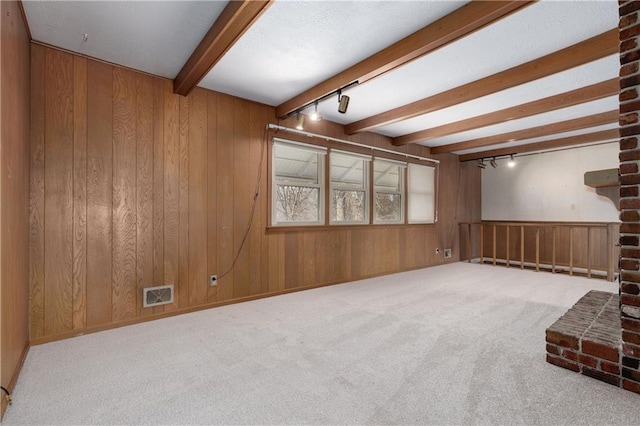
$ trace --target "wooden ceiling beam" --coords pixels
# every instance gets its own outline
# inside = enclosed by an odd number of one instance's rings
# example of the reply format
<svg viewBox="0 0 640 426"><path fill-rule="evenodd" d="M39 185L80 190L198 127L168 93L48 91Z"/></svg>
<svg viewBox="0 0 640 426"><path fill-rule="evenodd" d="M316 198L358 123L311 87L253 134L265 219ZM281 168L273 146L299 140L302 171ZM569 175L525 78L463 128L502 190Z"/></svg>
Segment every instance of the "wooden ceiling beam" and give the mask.
<svg viewBox="0 0 640 426"><path fill-rule="evenodd" d="M357 82L361 84L461 38L533 3L533 1L472 1L440 19L373 55L276 107L276 116L282 118L301 107L352 83Z"/></svg>
<svg viewBox="0 0 640 426"><path fill-rule="evenodd" d="M619 90L618 77L606 81L549 97L497 111L455 122L450 123L398 137L393 139L394 144L399 146L413 143L422 142L435 138L462 132L531 116L572 106L618 94Z"/></svg>
<svg viewBox="0 0 640 426"><path fill-rule="evenodd" d="M493 150L479 152L459 156L459 162L502 156L532 152L549 150L571 146L619 139L619 129L611 129L602 131L569 137L528 144Z"/></svg>
<svg viewBox="0 0 640 426"><path fill-rule="evenodd" d="M506 133L502 134L454 143L431 148L431 153L435 155L489 146L516 141L541 137L603 125L615 123L619 122L619 109L609 111L569 120L554 123Z"/></svg>
<svg viewBox="0 0 640 426"><path fill-rule="evenodd" d="M358 121L345 126L345 133L350 134L370 130L386 125L405 120L459 104L555 74L593 61L614 54L618 52L618 29L613 29L599 35L542 57L469 83L414 102Z"/></svg>
<svg viewBox="0 0 640 426"><path fill-rule="evenodd" d="M224 9L189 58L174 80L174 93L187 96L206 75L211 69L250 27L271 4L273 0L266 1L260 0L231 0Z"/></svg>

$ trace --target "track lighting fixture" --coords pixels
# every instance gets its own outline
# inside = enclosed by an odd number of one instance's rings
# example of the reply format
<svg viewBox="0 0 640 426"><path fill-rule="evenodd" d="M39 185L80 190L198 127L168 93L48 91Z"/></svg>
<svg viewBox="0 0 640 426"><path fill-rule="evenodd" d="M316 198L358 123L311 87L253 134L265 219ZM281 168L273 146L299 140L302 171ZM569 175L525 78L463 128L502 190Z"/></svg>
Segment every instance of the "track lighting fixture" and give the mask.
<svg viewBox="0 0 640 426"><path fill-rule="evenodd" d="M349 96L344 95L340 94L343 92L341 90L337 90L339 106L338 104L338 112L343 114L347 112L348 105L350 100Z"/></svg>
<svg viewBox="0 0 640 426"><path fill-rule="evenodd" d="M318 103L317 100L314 104L314 112L310 115L310 119L313 121L320 121L322 120L322 116L321 115L317 110Z"/></svg>
<svg viewBox="0 0 640 426"><path fill-rule="evenodd" d="M490 161L490 166L491 164L492 168L497 168L497 164L494 156Z"/></svg>
<svg viewBox="0 0 640 426"><path fill-rule="evenodd" d="M513 154L512 154L507 164L508 164L508 167L512 168L516 165Z"/></svg>
<svg viewBox="0 0 640 426"><path fill-rule="evenodd" d="M297 121L296 125L296 129L301 130L305 129L304 128L304 115L303 115L299 112L297 112L296 117Z"/></svg>
<svg viewBox="0 0 640 426"><path fill-rule="evenodd" d="M480 159L477 166L478 167L482 169L485 169L486 168L486 164L484 163L484 159Z"/></svg>

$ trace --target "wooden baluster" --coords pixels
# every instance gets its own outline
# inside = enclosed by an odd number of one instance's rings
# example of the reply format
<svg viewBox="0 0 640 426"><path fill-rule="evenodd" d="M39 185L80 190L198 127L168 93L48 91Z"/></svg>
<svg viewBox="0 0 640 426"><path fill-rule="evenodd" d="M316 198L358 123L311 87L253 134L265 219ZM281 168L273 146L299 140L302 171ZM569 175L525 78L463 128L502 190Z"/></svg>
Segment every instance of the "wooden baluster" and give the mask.
<svg viewBox="0 0 640 426"><path fill-rule="evenodd" d="M492 234L493 254L493 266L496 266L496 226L494 223L492 230Z"/></svg>
<svg viewBox="0 0 640 426"><path fill-rule="evenodd" d="M506 266L509 267L510 267L510 250L509 231L510 228L508 224L506 227Z"/></svg>
<svg viewBox="0 0 640 426"><path fill-rule="evenodd" d="M592 257L591 254L591 227L587 226L587 278L591 278Z"/></svg>
<svg viewBox="0 0 640 426"><path fill-rule="evenodd" d="M552 237L553 235L552 242L552 273L556 273L556 232L557 228L556 227L552 227Z"/></svg>
<svg viewBox="0 0 640 426"><path fill-rule="evenodd" d="M521 240L520 241L520 248L521 266L520 264L521 269L524 269L524 227L522 224L520 227Z"/></svg>
<svg viewBox="0 0 640 426"><path fill-rule="evenodd" d="M535 242L536 246L536 272L539 272L540 268L539 267L539 254L540 232L540 228L538 227L536 227L536 238Z"/></svg>
<svg viewBox="0 0 640 426"><path fill-rule="evenodd" d="M573 274L573 226L571 226L570 229L570 242L569 247L570 251L569 256L569 273L571 277Z"/></svg>
<svg viewBox="0 0 640 426"><path fill-rule="evenodd" d="M471 238L472 226L470 222L468 225L467 223L467 259L468 263L471 263L471 258L472 254L471 249Z"/></svg>
<svg viewBox="0 0 640 426"><path fill-rule="evenodd" d="M484 242L484 226L481 222L480 227L480 263L483 264L484 262L484 258L483 254L484 254L483 250Z"/></svg>

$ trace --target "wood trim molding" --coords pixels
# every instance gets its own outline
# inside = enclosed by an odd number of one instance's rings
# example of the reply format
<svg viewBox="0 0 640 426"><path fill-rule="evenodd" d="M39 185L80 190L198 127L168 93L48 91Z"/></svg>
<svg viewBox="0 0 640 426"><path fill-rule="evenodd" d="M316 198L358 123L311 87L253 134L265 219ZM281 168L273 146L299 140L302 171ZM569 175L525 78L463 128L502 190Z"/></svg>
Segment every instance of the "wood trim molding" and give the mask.
<svg viewBox="0 0 640 426"><path fill-rule="evenodd" d="M529 144L516 146L505 148L462 155L458 158L460 162L480 159L484 158L539 151L547 150L602 141L617 139L619 138L619 129L612 129L602 131L551 140Z"/></svg>
<svg viewBox="0 0 640 426"><path fill-rule="evenodd" d="M619 90L618 78L614 78L606 81L567 92L497 111L478 116L468 119L443 125L394 138L394 145L402 145L420 142L439 137L496 124L512 120L531 116L568 107L618 94Z"/></svg>
<svg viewBox="0 0 640 426"><path fill-rule="evenodd" d="M233 0L230 1L191 55L174 80L174 93L187 96L210 70L268 8L274 0Z"/></svg>
<svg viewBox="0 0 640 426"><path fill-rule="evenodd" d="M617 123L619 119L619 112L617 109L588 116L554 123L492 136L465 141L431 148L431 152L435 155L445 153L450 153L463 150L489 146L509 142L540 137L571 131L613 123Z"/></svg>
<svg viewBox="0 0 640 426"><path fill-rule="evenodd" d="M14 389L23 366L30 348L30 344L31 343L27 342L24 347L22 351L19 359L15 369L12 374L11 378L7 386L8 390L13 393ZM8 403L7 399L5 398L3 393L1 398L0 405L0 421L2 418L6 410Z"/></svg>
<svg viewBox="0 0 640 426"><path fill-rule="evenodd" d="M482 1L480 2L471 2L388 47L287 101L276 108L276 116L282 118L304 105L335 91L340 88L357 81L361 84L461 38L533 3L532 1L510 1L490 2Z"/></svg>
<svg viewBox="0 0 640 426"><path fill-rule="evenodd" d="M24 24L27 36L30 42L32 39L32 37L29 25L27 20L26 11L25 13L24 7L23 0L18 0L18 4Z"/></svg>
<svg viewBox="0 0 640 426"><path fill-rule="evenodd" d="M613 29L599 35L542 57L469 83L423 99L358 121L345 126L345 133L352 134L368 130L429 113L516 86L582 65L618 52L618 29Z"/></svg>

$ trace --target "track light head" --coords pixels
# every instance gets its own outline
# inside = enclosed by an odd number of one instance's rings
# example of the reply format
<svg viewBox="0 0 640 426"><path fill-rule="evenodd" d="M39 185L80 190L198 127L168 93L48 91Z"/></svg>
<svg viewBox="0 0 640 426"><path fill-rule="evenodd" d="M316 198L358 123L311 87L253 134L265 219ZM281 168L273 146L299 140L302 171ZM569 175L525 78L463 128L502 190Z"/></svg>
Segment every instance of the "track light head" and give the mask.
<svg viewBox="0 0 640 426"><path fill-rule="evenodd" d="M496 168L497 167L497 163L496 162L495 157L490 160L490 166L491 164L492 168Z"/></svg>
<svg viewBox="0 0 640 426"><path fill-rule="evenodd" d="M511 168L515 167L516 163L514 159L514 158L513 154L512 154L507 164L509 165L507 166Z"/></svg>
<svg viewBox="0 0 640 426"><path fill-rule="evenodd" d="M304 115L303 115L299 112L298 111L296 116L297 120L296 129L301 130L305 129L304 128Z"/></svg>
<svg viewBox="0 0 640 426"><path fill-rule="evenodd" d="M338 102L339 100L338 112L343 114L347 112L348 105L350 100L349 96L343 95L341 95L341 90L339 90L338 93Z"/></svg>
<svg viewBox="0 0 640 426"><path fill-rule="evenodd" d="M318 103L316 101L314 104L314 112L310 115L310 119L313 121L320 121L322 120L322 116L317 110Z"/></svg>
<svg viewBox="0 0 640 426"><path fill-rule="evenodd" d="M482 168L480 169L484 169L486 168L486 164L484 163L484 159L480 159L477 165L477 167Z"/></svg>

